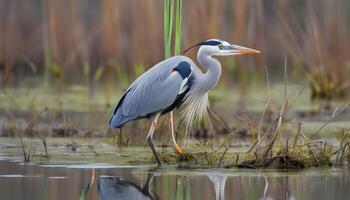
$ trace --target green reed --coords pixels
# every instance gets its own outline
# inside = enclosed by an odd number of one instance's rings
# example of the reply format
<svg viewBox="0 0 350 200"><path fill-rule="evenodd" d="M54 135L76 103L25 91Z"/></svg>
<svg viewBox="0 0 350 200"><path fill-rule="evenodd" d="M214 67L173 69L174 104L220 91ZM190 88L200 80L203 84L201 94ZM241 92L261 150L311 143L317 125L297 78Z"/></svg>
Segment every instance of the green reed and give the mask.
<svg viewBox="0 0 350 200"><path fill-rule="evenodd" d="M171 0L164 0L164 42L165 58L169 58L171 55L172 34L173 32L174 10L176 9L175 14L175 29L174 54L176 55L180 54L181 49L181 45L182 23L182 17L183 13L182 9L183 5L183 1L181 0L177 0L176 3L176 7L175 6L175 1Z"/></svg>
<svg viewBox="0 0 350 200"><path fill-rule="evenodd" d="M173 15L174 1L170 0L164 0L164 38L165 58L169 58L171 55L171 41L172 29Z"/></svg>
<svg viewBox="0 0 350 200"><path fill-rule="evenodd" d="M177 0L176 5L176 10L175 33L175 42L174 53L175 55L179 55L181 52L181 44L182 28L182 24L183 6L183 0Z"/></svg>

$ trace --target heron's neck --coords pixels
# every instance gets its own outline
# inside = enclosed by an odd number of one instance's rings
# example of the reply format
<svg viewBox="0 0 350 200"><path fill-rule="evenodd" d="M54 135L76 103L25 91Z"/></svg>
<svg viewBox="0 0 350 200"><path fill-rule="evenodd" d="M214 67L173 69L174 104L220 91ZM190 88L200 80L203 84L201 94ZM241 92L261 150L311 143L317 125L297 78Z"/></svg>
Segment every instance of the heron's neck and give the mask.
<svg viewBox="0 0 350 200"><path fill-rule="evenodd" d="M208 91L215 86L216 86L220 78L221 74L221 66L220 62L216 59L213 58L205 52L199 51L197 57L198 60L200 64L207 68L207 72L203 74L202 75L200 79L199 77L198 84L203 88L201 89L206 90Z"/></svg>

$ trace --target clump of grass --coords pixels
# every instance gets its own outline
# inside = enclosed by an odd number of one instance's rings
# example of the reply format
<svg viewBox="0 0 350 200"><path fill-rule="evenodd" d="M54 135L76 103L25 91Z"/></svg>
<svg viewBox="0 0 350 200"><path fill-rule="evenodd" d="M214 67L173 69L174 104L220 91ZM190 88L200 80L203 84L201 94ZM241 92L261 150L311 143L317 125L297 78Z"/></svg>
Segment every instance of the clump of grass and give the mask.
<svg viewBox="0 0 350 200"><path fill-rule="evenodd" d="M336 1L332 2L328 1L320 2L320 6L327 10L327 16L319 12L324 9L319 9L309 1L305 3L305 11L302 12L302 20L297 18L292 12L287 14L281 10L277 11L279 22L281 29L279 36L282 43L304 71L309 82L311 93L311 98L331 99L345 97L349 90L350 85L346 77L349 72L348 67L348 60L347 56L350 51L347 45L344 45L344 41L347 41L348 31L345 20L347 11L343 2ZM329 30L332 30L330 34Z"/></svg>
<svg viewBox="0 0 350 200"><path fill-rule="evenodd" d="M45 153L44 156L47 157L48 157L47 143L46 141L45 134L40 131L35 130L35 126L38 122L43 111L40 111L42 112L38 112L28 123L27 121L27 126L24 130L24 133L31 136L32 137L39 136L42 144L43 144L44 149ZM43 110L47 110L46 108Z"/></svg>
<svg viewBox="0 0 350 200"><path fill-rule="evenodd" d="M9 137L10 136L18 135L19 138L21 142L23 153L24 160L25 162L29 162L30 158L30 153L28 153L25 149L23 140L21 135L22 133L28 136L32 137L39 136L44 148L45 152L45 157L48 157L47 143L45 138L45 134L39 131L35 130L35 127L37 124L43 111L45 111L48 109L44 108L44 110L40 112L36 113L34 108L36 103L36 97L38 96L34 96L30 101L30 103L28 107L28 109L30 113L31 119L26 120L26 126L20 134L20 132L14 116L13 115L10 111L8 111L8 115L10 128L5 131ZM12 104L18 108L19 104L13 96L4 88L2 88L8 99ZM9 132L13 133L9 135Z"/></svg>
<svg viewBox="0 0 350 200"><path fill-rule="evenodd" d="M298 127L296 133L293 133L293 130L287 130L288 132L292 132L291 136L284 139L282 137L282 128L285 124L285 116L287 112L297 100L303 90L301 90L295 100L290 104L288 103L286 73L286 65L285 63L284 88L284 98L282 106L275 119L271 122L266 130L261 129L266 111L271 102L271 98L269 97L266 104L265 109L257 125L250 120L250 122L256 131L257 138L249 150L245 158L239 162L238 157L236 162L233 166L244 168L258 168L260 167L264 168L268 167L279 168L301 168L315 166L333 165L332 157L334 154L343 155L342 150L346 150L348 148L347 144L343 141L339 150L332 153L332 148L325 141L319 140L312 140L320 131L324 127L330 122L346 110L349 105L343 106L345 107L338 112L337 108L331 117L313 134L309 137L306 137L302 132L302 123L298 123ZM266 69L267 79L268 80L268 73Z"/></svg>
<svg viewBox="0 0 350 200"><path fill-rule="evenodd" d="M350 162L350 134L344 129L342 129L339 135L340 144L338 149L330 154L330 156L335 156L336 162L340 165L342 165ZM345 160L346 159L348 160Z"/></svg>
<svg viewBox="0 0 350 200"><path fill-rule="evenodd" d="M190 153L186 153L186 152L182 154L167 154L169 153L162 152L160 155L161 160L166 163L171 164L177 164L181 165L183 163L187 163L196 164L198 162L194 154ZM154 161L156 161L155 158Z"/></svg>
<svg viewBox="0 0 350 200"><path fill-rule="evenodd" d="M193 152L186 152L182 154L177 154L162 152L160 154L162 161L169 164L175 164L181 168L203 168L220 167L224 166L226 154L229 149L224 143L218 147L214 147L212 143L208 142L201 142L197 141L195 147L199 148L200 150Z"/></svg>
<svg viewBox="0 0 350 200"><path fill-rule="evenodd" d="M5 131L8 132L5 134L13 136L17 136L19 138L21 145L22 153L23 157L23 161L25 162L29 162L30 161L31 153L26 149L25 144L23 140L22 136L12 115L10 114L8 122L7 121L8 126ZM10 133L10 134L8 133L9 131ZM4 127L3 130L4 132Z"/></svg>

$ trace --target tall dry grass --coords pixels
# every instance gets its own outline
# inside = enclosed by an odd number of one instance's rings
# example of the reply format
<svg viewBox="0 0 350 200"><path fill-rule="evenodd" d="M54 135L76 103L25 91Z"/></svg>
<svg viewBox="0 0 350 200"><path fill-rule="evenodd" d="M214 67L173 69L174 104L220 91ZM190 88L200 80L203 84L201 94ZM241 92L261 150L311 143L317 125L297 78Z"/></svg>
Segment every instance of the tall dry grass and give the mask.
<svg viewBox="0 0 350 200"><path fill-rule="evenodd" d="M312 98L333 98L345 96L349 88L350 84L347 78L349 74L349 67L348 63L350 54L350 43L348 39L350 32L350 24L348 11L349 5L346 1L335 0L337 1L322 1L315 5L315 1L304 1L303 6L304 11L300 17L295 12L287 12L287 14L281 10L278 13L279 23L282 29L279 35L281 42L290 55L303 67L305 71L312 90ZM292 5L286 5L289 7Z"/></svg>
<svg viewBox="0 0 350 200"><path fill-rule="evenodd" d="M43 0L39 1L30 0L26 1L0 1L0 59L1 79L2 85L12 85L21 81L29 75L43 75L48 84L57 79L64 81L92 84L97 80L105 80L107 85L112 85L117 81L127 82L164 58L163 3L155 0L144 1L140 0L107 0L103 1L83 0ZM232 42L261 50L262 55L251 57L242 56L233 58L221 58L225 64L222 84L228 83L233 79L238 79L245 83L250 80L253 74L263 77L265 63L278 70L285 56L293 57L295 62L306 69L312 88L317 85L319 73L328 74L331 78L327 78L329 87L343 91L347 90L346 73L349 56L349 47L347 37L349 30L349 14L346 12L350 5L346 0L329 1L325 0L296 1L288 0L259 1L253 0L236 1L226 0L192 0L183 2L183 26L182 46L185 48L190 45L209 38L221 38ZM195 59L195 51L191 51L188 55Z"/></svg>

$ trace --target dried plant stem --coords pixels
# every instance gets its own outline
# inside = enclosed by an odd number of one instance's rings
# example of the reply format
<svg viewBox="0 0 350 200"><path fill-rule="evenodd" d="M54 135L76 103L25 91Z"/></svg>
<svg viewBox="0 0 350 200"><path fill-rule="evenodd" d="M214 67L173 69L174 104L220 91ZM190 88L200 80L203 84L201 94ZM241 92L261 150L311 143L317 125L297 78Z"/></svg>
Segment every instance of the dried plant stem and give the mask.
<svg viewBox="0 0 350 200"><path fill-rule="evenodd" d="M302 123L300 122L298 122L298 126L297 133L294 139L293 149L294 148L295 148L297 144L299 136L299 135L303 137L304 139L308 139L307 138L301 131L301 129Z"/></svg>
<svg viewBox="0 0 350 200"><path fill-rule="evenodd" d="M248 119L245 119L241 117L240 116L233 112L232 115L239 120L245 123L253 129L257 129L257 128L256 124Z"/></svg>
<svg viewBox="0 0 350 200"><path fill-rule="evenodd" d="M222 161L225 155L228 150L228 148L226 147L219 161L218 166L219 168L220 166Z"/></svg>
<svg viewBox="0 0 350 200"><path fill-rule="evenodd" d="M260 139L261 130L261 126L263 122L265 115L266 112L270 105L272 100L270 96L270 84L269 77L268 68L269 67L265 66L266 77L267 83L267 95L268 99L265 105L264 110L261 116L258 127L257 140L257 149L260 148L260 144L261 138Z"/></svg>
<svg viewBox="0 0 350 200"><path fill-rule="evenodd" d="M30 160L30 154L26 152L24 143L22 138L19 134L19 137L21 144L24 162L29 162Z"/></svg>
<svg viewBox="0 0 350 200"><path fill-rule="evenodd" d="M337 110L338 112L338 108L335 109L331 117L317 130L314 134L309 137L310 139L316 136L326 125L332 121L341 114L349 107L350 103L349 103L343 107L338 113Z"/></svg>
<svg viewBox="0 0 350 200"><path fill-rule="evenodd" d="M264 154L263 158L267 158L270 155L272 155L272 150L275 143L277 139L280 134L280 130L285 112L287 111L288 104L287 91L287 80L286 76L287 72L287 61L285 58L284 71L284 99L282 107L278 115L276 127L274 128L274 132L273 134L274 136L267 149Z"/></svg>
<svg viewBox="0 0 350 200"><path fill-rule="evenodd" d="M340 154L339 163L341 163L342 165L343 161L345 152L347 146L350 151L350 142L346 142L348 143L345 143L341 149Z"/></svg>
<svg viewBox="0 0 350 200"><path fill-rule="evenodd" d="M47 146L46 138L45 137L41 137L41 140L43 144L45 152L45 157L48 157L48 153Z"/></svg>
<svg viewBox="0 0 350 200"><path fill-rule="evenodd" d="M285 58L284 71L284 99L282 107L275 122L273 122L271 126L267 132L262 136L264 137L260 137L260 132L261 128L260 127L265 113L268 107L267 107L271 101L269 98L266 105L265 104L265 109L260 119L260 121L258 129L258 138L249 150L248 152L251 152L255 147L257 151L259 147L260 149L260 142L266 135L270 133L271 130L274 130L273 134L273 138L270 142L267 149L266 150L263 157L267 158L269 154L272 154L272 148L279 135L280 131L280 127L281 127L284 115L288 109L287 87L287 61ZM268 72L266 72L267 76L267 81L268 79Z"/></svg>
<svg viewBox="0 0 350 200"><path fill-rule="evenodd" d="M317 163L319 167L320 165L320 163L314 152L312 150L310 145L308 145L308 146L310 153Z"/></svg>
<svg viewBox="0 0 350 200"><path fill-rule="evenodd" d="M222 117L216 113L213 109L209 108L208 109L209 112L208 112L210 120L219 125L219 127L223 128L225 130L219 130L222 131L226 131L230 130L229 126L227 124L224 120L225 119L220 118Z"/></svg>

